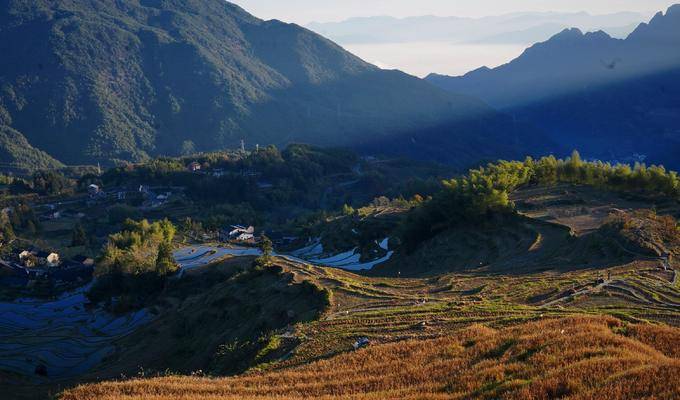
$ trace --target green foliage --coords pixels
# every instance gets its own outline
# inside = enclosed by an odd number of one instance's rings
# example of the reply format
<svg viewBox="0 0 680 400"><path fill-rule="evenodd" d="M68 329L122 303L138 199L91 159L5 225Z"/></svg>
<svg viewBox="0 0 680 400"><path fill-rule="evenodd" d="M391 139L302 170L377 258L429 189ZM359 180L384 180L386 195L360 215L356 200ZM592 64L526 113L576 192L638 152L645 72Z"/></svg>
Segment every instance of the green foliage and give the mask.
<svg viewBox="0 0 680 400"><path fill-rule="evenodd" d="M137 221L129 220L125 221L122 232L110 235L104 251L97 264L96 274L101 275L114 272L124 274L135 275L147 272L155 272L161 276L175 271L176 267L169 270L158 271L158 254L165 256L166 249L161 253L161 244L170 245L177 229L167 219L150 223L146 220Z"/></svg>
<svg viewBox="0 0 680 400"><path fill-rule="evenodd" d="M262 254L261 256L256 259L255 263L259 266L267 266L271 264L271 260L273 248L273 244L271 240L267 236L263 234L260 239L258 246Z"/></svg>
<svg viewBox="0 0 680 400"><path fill-rule="evenodd" d="M88 241L88 237L86 232L82 224L77 224L73 229L72 234L71 247L83 246L87 245Z"/></svg>
<svg viewBox="0 0 680 400"><path fill-rule="evenodd" d="M166 277L177 271L178 267L172 255L172 241L176 232L175 226L166 219L151 223L146 220L138 221L126 220L122 232L110 235L102 254L98 259L95 269L95 274L98 278L88 294L91 300L97 302L119 296L126 301L124 309L141 306L147 299L157 293L163 286Z"/></svg>
<svg viewBox="0 0 680 400"><path fill-rule="evenodd" d="M9 212L0 212L0 242L3 246L8 243L15 239L16 236L9 216Z"/></svg>
<svg viewBox="0 0 680 400"><path fill-rule="evenodd" d="M26 230L25 228L26 233L30 236L34 236L37 234L38 230L38 228L36 224L31 220L29 220L26 225Z"/></svg>
<svg viewBox="0 0 680 400"><path fill-rule="evenodd" d="M156 271L158 275L164 276L168 275L174 272L178 269L178 266L174 259L172 252L172 244L166 241L164 241L159 244L158 249L158 254L156 260Z"/></svg>
<svg viewBox="0 0 680 400"><path fill-rule="evenodd" d="M122 223L129 219L136 220L134 219L139 219L141 215L137 208L127 205L123 204L119 204L111 207L107 210L109 224L114 225Z"/></svg>
<svg viewBox="0 0 680 400"><path fill-rule="evenodd" d="M35 172L32 177L32 185L34 190L41 195L58 195L66 192L72 190L74 183L73 181L67 178L62 174L54 170L44 170Z"/></svg>
<svg viewBox="0 0 680 400"><path fill-rule="evenodd" d="M188 158L165 158L155 159L145 163L112 168L101 177L105 185L133 184L182 186L187 188L186 194L196 201L222 204L226 203L241 204L240 208L247 208L261 210L282 204L293 204L317 209L320 196L319 190L324 190L333 183L327 181L329 176L340 174L353 174L352 168L358 161L356 154L343 150L318 148L313 146L293 144L281 152L274 146L268 146L257 151L243 154L239 153L227 152L205 154ZM187 165L194 160L212 170L221 170L219 177L208 174L195 174L187 171ZM205 225L209 227L226 221L209 221L205 218ZM263 182L272 184L268 190L261 190L259 185ZM217 215L222 214L229 217L229 210L215 210Z"/></svg>
<svg viewBox="0 0 680 400"><path fill-rule="evenodd" d="M3 212L2 219L2 224L7 226L8 231L11 227L11 232L17 232L22 231L32 235L36 234L41 229L41 225L32 208L27 203L20 203Z"/></svg>
<svg viewBox="0 0 680 400"><path fill-rule="evenodd" d="M355 214L356 212L356 210L354 208L347 204L344 204L342 210L342 214L345 216L351 216Z"/></svg>
<svg viewBox="0 0 680 400"><path fill-rule="evenodd" d="M614 165L598 161L590 162L583 161L578 152L574 151L571 157L564 160L550 156L535 160L528 158L523 162L515 161L500 161L481 168L472 170L465 176L444 181L444 189L410 214L402 230L402 238L407 250L411 251L420 243L447 229L460 224L487 221L489 216L514 212L514 206L509 200L510 193L519 187L526 184L549 185L559 183L567 183L589 185L609 190L638 191L645 194L680 199L680 181L676 172L668 171L662 166L654 166L648 167L643 164L637 164L632 168L624 163Z"/></svg>
<svg viewBox="0 0 680 400"><path fill-rule="evenodd" d="M194 142L190 140L186 140L182 142L181 151L180 149L181 155L182 155L186 156L194 154L196 152L196 148Z"/></svg>
<svg viewBox="0 0 680 400"><path fill-rule="evenodd" d="M23 170L32 171L39 169L52 169L64 167L62 163L56 160L46 153L31 146L31 145L22 134L15 130L6 126L0 120L0 162L4 163ZM0 103L0 111L3 110Z"/></svg>
<svg viewBox="0 0 680 400"><path fill-rule="evenodd" d="M291 140L344 144L367 133L413 126L412 117L430 115L426 122L435 122L450 113L451 103L456 100L405 74L379 70L312 32L293 25L261 21L228 2L220 0L190 1L45 1L19 0L3 2L1 38L4 62L0 64L0 126L20 125L37 145L67 163L79 163L96 160L145 160L151 154L177 154L204 148L236 147L239 139L247 138L250 146L256 143L278 143ZM31 150L22 159L50 159L48 154ZM25 150L31 146L10 146L9 155ZM124 73L123 81L111 78ZM342 123L328 123L342 117Z"/></svg>
<svg viewBox="0 0 680 400"><path fill-rule="evenodd" d="M197 216L198 220L192 222L200 224L201 229L215 230L234 223L234 221L248 221L249 224L258 225L262 223L262 219L258 213L251 204L247 203L229 204L227 202L204 208L204 212Z"/></svg>
<svg viewBox="0 0 680 400"><path fill-rule="evenodd" d="M10 185L13 183L14 179L13 177L0 173L0 185Z"/></svg>

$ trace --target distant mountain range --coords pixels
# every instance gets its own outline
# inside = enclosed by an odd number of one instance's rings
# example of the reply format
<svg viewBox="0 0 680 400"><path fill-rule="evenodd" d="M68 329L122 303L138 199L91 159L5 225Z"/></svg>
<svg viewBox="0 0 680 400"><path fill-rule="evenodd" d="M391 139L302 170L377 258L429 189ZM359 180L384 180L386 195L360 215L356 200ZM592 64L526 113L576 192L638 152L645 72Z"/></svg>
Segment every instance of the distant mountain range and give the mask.
<svg viewBox="0 0 680 400"><path fill-rule="evenodd" d="M451 94L422 80L397 71L384 71L359 59L332 42L297 25L257 19L234 4L218 0L96 0L86 1L10 0L0 8L0 164L31 168L117 160L140 160L150 156L236 147L243 138L248 146L305 142L319 145L364 147L385 153L437 159L463 166L485 157L464 144L486 142L484 154L509 157L523 156L527 150L520 144L527 141L543 143L540 152L552 148L536 129L518 124L479 101L468 96ZM427 143L424 131L436 136L437 148L412 146L412 142Z"/></svg>
<svg viewBox="0 0 680 400"><path fill-rule="evenodd" d="M547 12L549 13L527 12L477 18L426 16L399 18L384 16L353 18L339 22L320 23L316 22L308 24L308 28L342 45L353 44L397 43L410 42L486 43L534 43L545 40L564 29L574 27L587 31L596 30L604 30L617 37L625 37L647 16L637 13L629 12L601 15L592 15L584 12L574 13Z"/></svg>
<svg viewBox="0 0 680 400"><path fill-rule="evenodd" d="M427 77L428 81L451 92L478 97L493 106L514 116L516 120L536 125L548 132L550 138L561 145L579 148L589 156L624 160L645 159L651 162L662 162L677 168L680 162L680 95L680 4L668 9L666 13L659 13L647 24L641 24L625 39L615 39L603 32L584 33L577 29L564 30L547 41L530 47L520 57L505 65L493 69L483 68L459 77L450 77L433 74Z"/></svg>

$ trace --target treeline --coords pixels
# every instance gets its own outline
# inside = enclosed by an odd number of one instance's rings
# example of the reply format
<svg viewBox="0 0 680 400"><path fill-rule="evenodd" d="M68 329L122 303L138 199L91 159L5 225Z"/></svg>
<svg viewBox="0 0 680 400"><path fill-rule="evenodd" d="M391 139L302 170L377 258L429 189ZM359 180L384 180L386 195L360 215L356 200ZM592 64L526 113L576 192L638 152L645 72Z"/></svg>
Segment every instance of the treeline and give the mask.
<svg viewBox="0 0 680 400"><path fill-rule="evenodd" d="M198 201L210 202L249 203L260 210L274 205L289 203L312 206L321 197L315 190L327 177L335 174L352 173L352 168L358 160L357 156L348 151L336 149L322 149L307 145L290 145L282 151L271 145L249 153L230 152L203 154L192 157L156 159L140 165L129 165L110 169L101 177L104 185L127 185L131 183L150 185L178 186L187 187L187 195ZM201 166L199 173L189 172L189 165L195 162Z"/></svg>
<svg viewBox="0 0 680 400"><path fill-rule="evenodd" d="M462 224L487 221L491 215L500 216L514 212L514 206L509 199L510 193L522 185L550 185L560 183L582 184L617 191L635 191L642 194L680 199L680 180L676 172L667 170L662 166L648 166L637 163L633 166L625 164L614 164L597 161L590 162L582 160L578 152L574 151L571 156L565 159L558 159L551 155L537 160L528 157L525 161L500 161L481 168L472 170L465 176L444 181L444 189L412 212L406 220L402 229L401 239L407 251L412 251L422 242L451 227Z"/></svg>
<svg viewBox="0 0 680 400"><path fill-rule="evenodd" d="M147 299L156 294L163 288L166 278L178 269L172 253L172 241L176 232L175 226L166 219L150 223L146 219L138 222L131 220L125 221L121 232L110 235L108 241L96 263L95 274L98 278L88 294L89 298L94 302L109 301L115 296L119 299L117 304L112 304L113 308L120 311L143 306Z"/></svg>
<svg viewBox="0 0 680 400"><path fill-rule="evenodd" d="M4 175L0 174L0 185L5 185L7 194L14 195L19 195L31 193L35 193L39 195L59 195L73 192L76 188L76 180L66 176L58 170L40 170L35 172L30 177L19 177Z"/></svg>
<svg viewBox="0 0 680 400"><path fill-rule="evenodd" d="M542 158L538 160L527 159L523 164L528 168L530 183L544 184L565 183L583 184L612 190L633 191L648 195L658 195L670 197L676 199L680 198L680 180L676 171L667 171L663 166L647 166L641 163L636 163L632 166L628 164L614 164L597 161L583 161L578 152L574 151L571 157L564 160L558 159L552 156Z"/></svg>
<svg viewBox="0 0 680 400"><path fill-rule="evenodd" d="M24 233L32 237L41 231L41 225L32 208L24 203L19 203L11 207L7 207L0 211L0 244L5 245L15 239L18 232Z"/></svg>

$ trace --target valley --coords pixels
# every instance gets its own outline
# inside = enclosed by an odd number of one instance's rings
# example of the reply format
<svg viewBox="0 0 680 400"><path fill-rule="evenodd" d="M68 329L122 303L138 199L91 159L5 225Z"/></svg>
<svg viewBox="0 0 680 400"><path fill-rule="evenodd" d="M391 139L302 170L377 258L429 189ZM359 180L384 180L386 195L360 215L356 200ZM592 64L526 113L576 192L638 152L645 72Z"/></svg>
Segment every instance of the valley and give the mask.
<svg viewBox="0 0 680 400"><path fill-rule="evenodd" d="M680 219L679 132L680 4L653 14L649 4L623 12L607 2L588 5L589 13L572 3L543 2L532 11L499 1L439 4L434 15L421 16L434 2L390 1L390 8L419 14L407 17L366 15L381 2L286 2L291 22L257 18L239 5L223 0L6 0L0 7L0 398L11 400L300 400L304 399L661 400L680 398ZM415 65L424 79L364 60L347 50L355 47L374 55L376 46L401 65ZM440 75L464 61L470 66L498 58L508 45L518 57L504 65L478 68L459 77ZM466 7L487 17L445 16L441 12ZM442 54L464 45L499 54ZM427 43L436 45L448 65L432 65ZM336 37L347 49L313 31ZM323 22L303 20L326 13ZM264 0L259 11L276 8Z"/></svg>
<svg viewBox="0 0 680 400"><path fill-rule="evenodd" d="M628 257L620 254L600 254L595 267L583 267L578 253L555 264L547 260L533 268L528 265L540 262L525 254L534 251L554 252L568 240L569 235L545 235L540 249L531 246L523 251L528 260L503 258L518 256L511 253L500 254L498 262L481 268L471 263L468 268L450 272L436 270L422 273L423 277L392 276L380 265L369 272L360 274L311 264L281 256L273 263L293 275L293 281L308 280L332 292L331 304L318 321L302 323L277 331L282 338L296 337L299 344L283 357L252 368L250 373L236 378L177 377L171 376L85 386L65 393L64 398L137 399L153 393L160 398L172 398L178 395L235 398L326 396L332 398L410 397L420 395L429 398L492 398L500 394L505 398L563 390L580 398L602 395L631 380L644 379L646 383L656 371L673 371L679 366L674 350L678 337L680 294L675 263L665 266L662 259ZM620 368L620 378L608 380L605 376L570 375L569 383L551 378L566 374L569 368L594 368L605 360ZM571 365L543 364L543 354L560 351L557 346L570 350L574 358ZM665 335L668 347L654 348L645 335ZM469 369L466 385L455 379L457 368ZM534 374L529 385L515 375L520 365L524 374ZM499 371L490 386L485 374L492 365ZM368 348L354 351L352 346L361 338L368 339ZM543 222L529 220L525 222L542 235ZM633 346L639 354L612 350L617 346ZM589 356L592 346L601 346L603 354ZM656 393L676 393L674 388L661 386ZM502 267L503 263L515 265L514 272ZM540 340L536 335L536 329L541 329Z"/></svg>
<svg viewBox="0 0 680 400"><path fill-rule="evenodd" d="M509 192L516 209L509 213L498 210L474 224L455 225L423 241L411 252L404 245L401 233L415 208L377 202L352 213L326 218L316 236L271 252L271 261L262 268L263 248L217 242L207 237L182 237L173 254L179 268L158 294L146 298L141 309L131 303L116 312L112 302L95 309L82 291L63 295L60 300L2 303L3 311L10 320L37 318L37 308L53 313L43 324L6 325L0 346L14 374L2 377L19 399L62 391L61 399L122 399L177 396L231 398L327 396L331 397L414 396L418 393L428 398L503 398L564 391L580 398L606 393L632 380L648 379L647 371L675 369L678 363L674 350L680 327L680 280L675 257L680 251L677 232L678 201L644 191L633 194L584 184L558 182L554 184L524 183ZM569 381L554 380L576 365L604 368L605 359L621 372L615 379L572 374ZM484 171L501 181L501 168L523 175L516 167L537 168L546 160L490 165ZM556 346L568 346L574 352L572 364L544 364ZM25 359L15 339L30 344L47 375L35 375L34 359ZM347 244L343 233L369 229L372 243ZM468 385L452 382L458 367L469 372ZM428 372L426 380L415 371L427 371L434 365L448 366L445 373ZM572 163L559 160L557 176L567 173ZM556 339L571 329L580 334L567 336L574 342L563 343ZM385 365L387 375L371 377L376 366ZM632 353L612 352L612 346L630 346ZM56 326L62 334L44 342L45 331L52 335ZM112 380L67 389L77 382ZM46 352L60 351L49 357L35 345L42 342ZM673 393L673 389L658 387L655 393ZM337 371L325 370L335 363L343 366ZM377 364L367 364L356 357L367 357ZM316 385L322 375L331 382ZM545 334L532 336L539 325ZM425 203L436 204L442 193ZM488 367L498 372L489 380ZM68 368L68 361L83 369ZM264 382L290 382L284 386Z"/></svg>

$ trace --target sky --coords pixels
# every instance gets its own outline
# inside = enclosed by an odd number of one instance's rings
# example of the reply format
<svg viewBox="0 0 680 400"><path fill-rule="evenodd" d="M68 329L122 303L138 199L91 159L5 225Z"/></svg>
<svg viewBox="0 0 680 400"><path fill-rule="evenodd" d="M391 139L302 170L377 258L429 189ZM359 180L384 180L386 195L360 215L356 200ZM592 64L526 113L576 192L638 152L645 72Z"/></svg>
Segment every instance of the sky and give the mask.
<svg viewBox="0 0 680 400"><path fill-rule="evenodd" d="M278 19L303 25L313 21L320 22L340 21L351 17L385 15L400 17L424 15L475 17L504 14L515 12L540 11L584 11L594 14L601 14L625 11L648 13L666 9L677 1L657 0L231 0L258 17L265 19Z"/></svg>
<svg viewBox="0 0 680 400"><path fill-rule="evenodd" d="M642 15L641 22L659 11L664 11L679 0L231 0L255 16L266 20L275 19L305 25L314 22L338 22L354 17L387 16L402 18L412 16L432 15L446 17L481 17L523 12L587 12L592 15L609 14L621 12L636 12ZM384 69L398 69L416 76L423 77L432 72L449 75L460 75L482 66L495 67L508 62L517 57L534 42L503 44L466 44L456 45L434 41L393 44L389 43L347 43L336 40L343 47L363 59ZM549 36L538 41L548 40Z"/></svg>

